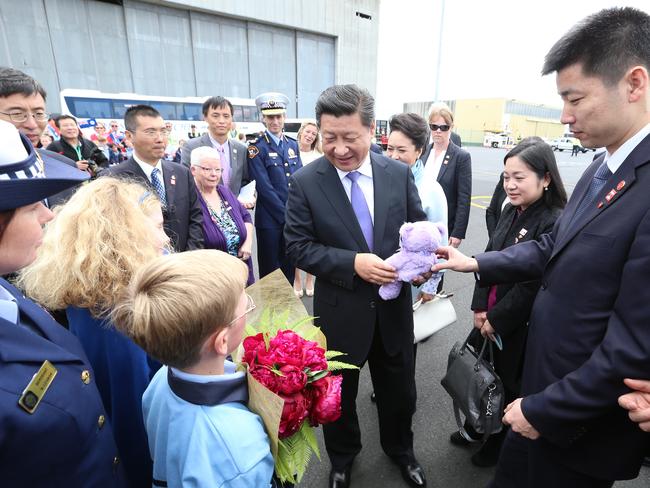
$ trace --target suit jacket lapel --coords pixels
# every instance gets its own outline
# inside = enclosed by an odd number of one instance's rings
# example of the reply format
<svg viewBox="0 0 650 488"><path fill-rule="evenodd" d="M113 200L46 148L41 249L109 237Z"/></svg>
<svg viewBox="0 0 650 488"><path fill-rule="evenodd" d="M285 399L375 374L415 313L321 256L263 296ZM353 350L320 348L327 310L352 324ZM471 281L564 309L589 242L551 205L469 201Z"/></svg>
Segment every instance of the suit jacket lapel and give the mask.
<svg viewBox="0 0 650 488"><path fill-rule="evenodd" d="M167 206L169 211L173 213L173 207L175 200L175 195L177 176L174 167L175 163L170 163L162 160L163 173L163 177L165 186L165 192L167 200Z"/></svg>
<svg viewBox="0 0 650 488"><path fill-rule="evenodd" d="M334 166L324 157L318 159L320 167L317 171L321 176L323 181L321 187L325 197L330 203L339 217L341 221L356 242L360 250L369 253L369 249L349 199L337 172Z"/></svg>
<svg viewBox="0 0 650 488"><path fill-rule="evenodd" d="M134 158L130 158L127 162L129 166L129 172L138 178L140 178L149 188L153 188L149 179L144 172L140 166L135 160Z"/></svg>
<svg viewBox="0 0 650 488"><path fill-rule="evenodd" d="M593 201L580 217L572 222L576 209L590 185L593 175L604 159L604 155L593 162L586 172L588 176L584 179L578 193L575 198L571 198L570 204L566 208L562 217L563 222L558 230L558 235L551 259L556 255L590 222L596 217L607 210L618 202L624 193L632 187L636 179L636 172L637 168L649 162L648 156L650 148L650 137L647 137L636 147L615 173L611 176Z"/></svg>
<svg viewBox="0 0 650 488"><path fill-rule="evenodd" d="M388 205L391 200L389 197L391 193L391 180L387 165L377 154L371 152L371 162L373 173L374 208L373 229L374 250L375 254L379 254L379 247L384 240L383 238L388 211Z"/></svg>
<svg viewBox="0 0 650 488"><path fill-rule="evenodd" d="M441 165L441 167L437 177L437 181L440 181L450 165L453 164L454 158L456 154L455 148L456 146L450 142Z"/></svg>

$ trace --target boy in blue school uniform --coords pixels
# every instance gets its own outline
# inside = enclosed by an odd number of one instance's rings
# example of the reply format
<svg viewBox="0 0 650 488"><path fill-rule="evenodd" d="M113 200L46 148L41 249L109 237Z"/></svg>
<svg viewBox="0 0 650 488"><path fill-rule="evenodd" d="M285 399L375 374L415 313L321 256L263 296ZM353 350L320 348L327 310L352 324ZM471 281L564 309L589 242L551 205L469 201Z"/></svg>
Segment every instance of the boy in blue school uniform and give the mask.
<svg viewBox="0 0 650 488"><path fill-rule="evenodd" d="M274 465L269 442L261 419L247 408L248 393L245 373L235 371L235 365L226 359L242 341L246 314L256 307L244 290L248 274L246 264L234 257L217 250L198 250L161 257L153 261L134 276L128 294L113 314L115 324L151 355L165 364L156 374L143 396L143 413L152 457L154 486L197 486L235 488L271 486Z"/></svg>

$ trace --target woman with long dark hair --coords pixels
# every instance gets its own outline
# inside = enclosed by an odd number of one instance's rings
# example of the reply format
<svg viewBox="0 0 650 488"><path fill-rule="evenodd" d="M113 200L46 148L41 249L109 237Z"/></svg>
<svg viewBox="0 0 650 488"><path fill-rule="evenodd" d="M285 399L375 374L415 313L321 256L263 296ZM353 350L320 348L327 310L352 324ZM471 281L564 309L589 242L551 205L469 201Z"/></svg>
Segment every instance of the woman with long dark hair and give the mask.
<svg viewBox="0 0 650 488"><path fill-rule="evenodd" d="M542 235L551 231L568 198L560 176L552 149L539 138L531 137L523 140L505 155L504 162L503 185L510 203L506 204L485 251L498 251L521 242L537 239ZM505 406L520 396L521 378L527 335L527 326L533 302L542 282L536 281L495 285L488 288L482 288L476 285L471 307L474 312L475 342L487 337L495 342L494 351L495 368L503 383L505 394ZM506 431L505 427L502 432L492 435L471 458L473 464L484 467L495 466ZM460 432L452 433L450 440L457 445L469 445L481 436L466 427L469 439Z"/></svg>

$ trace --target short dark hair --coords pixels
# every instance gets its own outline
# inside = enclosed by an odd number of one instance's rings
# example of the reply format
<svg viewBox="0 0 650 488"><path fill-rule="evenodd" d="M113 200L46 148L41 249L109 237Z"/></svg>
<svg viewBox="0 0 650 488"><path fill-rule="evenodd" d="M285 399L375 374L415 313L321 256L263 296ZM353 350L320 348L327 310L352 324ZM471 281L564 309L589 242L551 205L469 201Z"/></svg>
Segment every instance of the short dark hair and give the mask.
<svg viewBox="0 0 650 488"><path fill-rule="evenodd" d="M137 126L136 117L140 116L147 117L161 117L161 114L153 107L149 105L139 104L141 105L130 106L126 111L124 117L124 124L127 131L134 132Z"/></svg>
<svg viewBox="0 0 650 488"><path fill-rule="evenodd" d="M78 124L76 119L74 116L67 114L62 114L64 115L60 115L56 118L54 120L56 127L60 129L60 122L63 120L68 119L72 120L77 124Z"/></svg>
<svg viewBox="0 0 650 488"><path fill-rule="evenodd" d="M504 165L508 159L516 156L520 159L541 179L548 173L550 177L550 182L548 187L548 191L544 191L543 197L545 205L550 208L564 208L567 201L567 195L560 175L552 148L540 138L533 136L524 139L507 153L504 159Z"/></svg>
<svg viewBox="0 0 650 488"><path fill-rule="evenodd" d="M38 81L21 71L7 67L0 67L0 98L5 98L15 94L21 94L27 96L39 94L46 100L47 95L45 90Z"/></svg>
<svg viewBox="0 0 650 488"><path fill-rule="evenodd" d="M371 127L375 120L374 99L370 93L365 89L353 84L335 85L324 90L319 97L316 104L315 110L316 118L320 128L321 116L325 114L337 117L359 113L362 124L366 127Z"/></svg>
<svg viewBox="0 0 650 488"><path fill-rule="evenodd" d="M644 12L630 7L605 9L587 17L577 24L559 40L555 44L547 54L542 71L543 75L558 71L577 63L581 63L584 74L597 76L610 85L617 83L624 75L626 70L635 64L640 64L650 70L650 16Z"/></svg>
<svg viewBox="0 0 650 488"><path fill-rule="evenodd" d="M202 112L204 116L207 116L209 110L212 109L223 108L227 105L230 110L232 116L234 116L234 109L232 103L227 99L221 96L213 96L204 101L202 108Z"/></svg>
<svg viewBox="0 0 650 488"><path fill-rule="evenodd" d="M409 138L415 146L416 150L420 150L424 148L428 142L430 131L427 121L419 115L414 113L404 113L393 115L389 121L390 132L396 131L400 132Z"/></svg>

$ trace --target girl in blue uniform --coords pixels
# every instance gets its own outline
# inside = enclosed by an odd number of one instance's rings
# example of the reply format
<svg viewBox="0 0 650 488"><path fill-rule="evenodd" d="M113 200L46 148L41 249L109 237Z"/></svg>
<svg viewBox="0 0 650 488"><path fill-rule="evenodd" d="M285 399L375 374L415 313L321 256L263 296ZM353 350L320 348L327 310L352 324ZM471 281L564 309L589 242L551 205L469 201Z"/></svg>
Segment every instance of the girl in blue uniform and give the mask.
<svg viewBox="0 0 650 488"><path fill-rule="evenodd" d="M43 309L26 298L4 279L0 279L0 474L2 487L125 487L121 462L95 381L94 373L79 342ZM43 202L50 196L81 183L89 176L63 163L47 160L45 166L26 137L20 136L13 125L0 120L0 274L4 276L14 273L34 261L42 236L42 226L54 216Z"/></svg>

